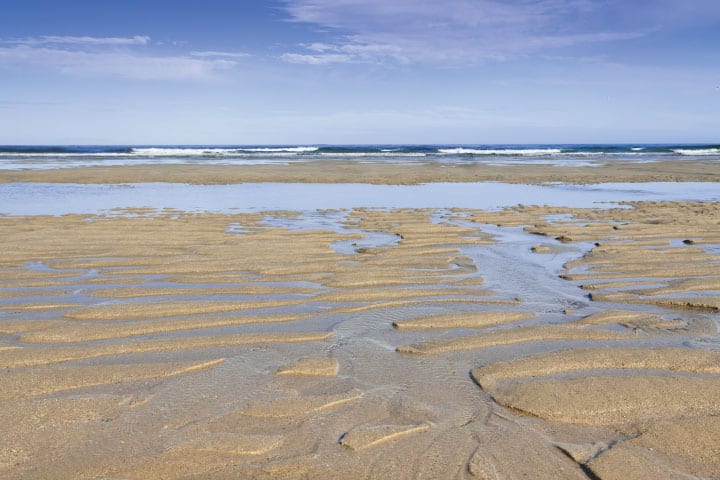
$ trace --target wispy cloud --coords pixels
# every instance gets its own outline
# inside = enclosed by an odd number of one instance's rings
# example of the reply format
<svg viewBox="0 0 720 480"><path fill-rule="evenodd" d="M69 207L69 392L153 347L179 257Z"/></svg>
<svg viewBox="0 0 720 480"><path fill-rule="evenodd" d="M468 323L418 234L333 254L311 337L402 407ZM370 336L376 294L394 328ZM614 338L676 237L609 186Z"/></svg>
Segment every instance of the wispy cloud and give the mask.
<svg viewBox="0 0 720 480"><path fill-rule="evenodd" d="M337 63L348 63L354 60L352 56L339 54L327 53L323 53L318 55L308 54L285 53L280 58L290 63L300 64L319 65Z"/></svg>
<svg viewBox="0 0 720 480"><path fill-rule="evenodd" d="M8 43L33 46L41 45L56 44L96 46L112 46L147 45L151 38L147 36L119 37L102 37L80 36L40 36L38 37L30 37L8 41Z"/></svg>
<svg viewBox="0 0 720 480"><path fill-rule="evenodd" d="M85 76L109 76L145 80L205 80L214 78L221 72L231 69L237 65L237 59L246 55L238 53L218 52L196 52L184 55L157 55L148 53L145 47L150 44L150 37L145 36L123 37L49 36L41 36L0 42L0 68L8 68L22 71L30 69L47 70L70 75Z"/></svg>
<svg viewBox="0 0 720 480"><path fill-rule="evenodd" d="M189 54L194 57L205 58L225 58L236 59L245 58L251 56L250 54L242 52L234 52L212 51L194 51Z"/></svg>
<svg viewBox="0 0 720 480"><path fill-rule="evenodd" d="M637 28L615 29L600 23L596 25L587 20L595 15L607 13L607 5L617 3L597 0L542 0L515 2L496 0L396 0L285 0L285 8L291 21L314 24L328 35L335 35L335 41L299 46L297 51L286 53L282 58L289 62L315 64L359 62L425 62L450 64L473 63L491 60L502 60L540 50L592 43L628 40L642 36L645 31Z"/></svg>

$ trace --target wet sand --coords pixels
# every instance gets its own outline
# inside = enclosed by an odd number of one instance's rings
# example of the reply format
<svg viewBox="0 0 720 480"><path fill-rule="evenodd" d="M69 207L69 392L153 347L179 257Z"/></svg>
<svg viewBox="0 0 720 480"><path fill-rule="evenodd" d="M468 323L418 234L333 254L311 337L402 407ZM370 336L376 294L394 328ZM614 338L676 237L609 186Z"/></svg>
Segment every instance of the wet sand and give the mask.
<svg viewBox="0 0 720 480"><path fill-rule="evenodd" d="M339 218L331 212L316 212L335 228L291 228L267 220L292 213L223 214L141 211L104 215L0 217L5 252L0 263L0 478L125 478L130 479L321 478L462 478L570 478L574 479L709 478L720 477L720 338L718 334L720 283L720 204L708 202L640 202L609 210L521 206L500 211L403 209L393 210L354 209ZM361 246L359 232L396 235L395 244ZM337 249L338 242L350 241L350 251Z"/></svg>
<svg viewBox="0 0 720 480"><path fill-rule="evenodd" d="M211 185L272 182L287 183L363 183L393 185L403 185L434 182L481 182L492 181L529 184L551 182L577 183L680 181L720 181L720 170L716 158L705 161L661 161L648 163L593 160L599 166L505 165L471 164L464 165L433 162L401 164L374 164L327 159L328 160L275 165L147 165L72 168L50 170L0 171L0 183L19 182L74 183L86 184L168 182Z"/></svg>

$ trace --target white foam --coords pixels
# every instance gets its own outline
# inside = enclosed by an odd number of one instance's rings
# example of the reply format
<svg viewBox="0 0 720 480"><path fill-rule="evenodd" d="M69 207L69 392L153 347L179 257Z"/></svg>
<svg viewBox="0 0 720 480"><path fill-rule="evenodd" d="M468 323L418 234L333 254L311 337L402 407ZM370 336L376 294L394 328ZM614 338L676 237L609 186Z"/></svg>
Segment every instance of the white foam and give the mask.
<svg viewBox="0 0 720 480"><path fill-rule="evenodd" d="M202 148L167 148L152 147L148 148L132 148L132 154L142 156L171 156L175 157L180 156L227 155L237 153L237 149L211 148L204 149Z"/></svg>
<svg viewBox="0 0 720 480"><path fill-rule="evenodd" d="M236 150L247 152L255 152L259 153L276 152L301 153L315 152L315 151L319 150L319 147L260 147L256 148L240 148Z"/></svg>
<svg viewBox="0 0 720 480"><path fill-rule="evenodd" d="M720 155L720 148L709 148L705 149L675 149L672 151L681 155L702 156Z"/></svg>
<svg viewBox="0 0 720 480"><path fill-rule="evenodd" d="M395 153L391 152L321 152L319 155L340 158L350 158L373 157L425 157L426 153L416 152L399 152Z"/></svg>
<svg viewBox="0 0 720 480"><path fill-rule="evenodd" d="M269 154L311 153L318 150L318 147L269 147L247 148L172 148L151 147L147 148L132 148L133 155L148 156L171 156L175 157L190 156L233 156L256 153Z"/></svg>
<svg viewBox="0 0 720 480"><path fill-rule="evenodd" d="M591 156L598 157L618 157L641 156L646 156L649 154L646 152L637 151L625 152L619 152L589 151L578 151L576 152L567 152L562 154L565 156L576 156L587 157ZM660 152L653 155L662 155Z"/></svg>
<svg viewBox="0 0 720 480"><path fill-rule="evenodd" d="M444 154L481 155L504 155L527 156L549 155L562 153L562 149L483 149L461 148L452 148L448 149L438 149L438 153Z"/></svg>

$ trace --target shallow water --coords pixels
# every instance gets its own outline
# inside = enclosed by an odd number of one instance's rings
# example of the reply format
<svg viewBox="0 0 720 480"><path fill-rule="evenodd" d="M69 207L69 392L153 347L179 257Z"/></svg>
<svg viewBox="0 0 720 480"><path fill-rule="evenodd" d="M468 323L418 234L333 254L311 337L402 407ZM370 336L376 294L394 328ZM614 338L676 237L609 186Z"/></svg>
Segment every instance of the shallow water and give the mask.
<svg viewBox="0 0 720 480"><path fill-rule="evenodd" d="M469 208L491 210L520 204L576 207L583 208L616 206L618 202L639 201L720 201L720 189L716 183L704 182L671 183L667 182L632 183L609 183L586 186L561 184L544 186L485 182L481 183L438 183L413 185L327 184L252 183L229 185L195 185L164 183L130 184L122 185L23 183L0 184L0 215L48 215L112 213L113 209L139 208L174 209L191 212L241 213L279 210L300 211L312 211L328 209L375 208Z"/></svg>

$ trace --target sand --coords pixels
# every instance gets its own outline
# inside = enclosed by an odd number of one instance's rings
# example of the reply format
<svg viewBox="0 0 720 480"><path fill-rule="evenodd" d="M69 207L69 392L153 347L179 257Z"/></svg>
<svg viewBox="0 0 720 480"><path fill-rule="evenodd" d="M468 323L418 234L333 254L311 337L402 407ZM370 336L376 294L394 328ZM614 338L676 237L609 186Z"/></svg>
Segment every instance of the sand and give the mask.
<svg viewBox="0 0 720 480"><path fill-rule="evenodd" d="M468 469L473 478L482 479L492 479L511 478L515 479L528 478L546 478L576 480L587 479L586 475L578 465L540 435L530 430L524 430L517 428L510 428L501 436L496 436L489 432L482 432L478 437L479 444L477 450L469 461Z"/></svg>
<svg viewBox="0 0 720 480"><path fill-rule="evenodd" d="M469 314L444 315L431 317L424 317L393 322L393 327L397 329L420 330L431 329L454 328L482 328L534 318L536 314L523 312L499 311L486 311L481 313Z"/></svg>
<svg viewBox="0 0 720 480"><path fill-rule="evenodd" d="M633 424L668 418L719 415L720 407L716 401L720 392L720 377L698 378L673 375L669 376L634 375L630 376L590 376L579 379L563 380L547 380L509 385L492 390L494 399L501 404L549 420L581 424L604 425Z"/></svg>
<svg viewBox="0 0 720 480"><path fill-rule="evenodd" d="M223 362L223 358L214 361L197 364L154 364L99 366L69 368L65 367L45 368L37 368L30 372L16 371L5 373L0 380L0 400L7 401L86 387L123 382L131 382L143 380L165 378L197 371L207 368L211 368Z"/></svg>
<svg viewBox="0 0 720 480"><path fill-rule="evenodd" d="M332 395L310 396L295 398L282 398L273 400L266 402L252 403L242 412L246 415L254 417L289 417L303 415L319 411L336 407L361 398L363 393L358 390L354 390L340 394Z"/></svg>
<svg viewBox="0 0 720 480"><path fill-rule="evenodd" d="M608 162L598 167L565 167L541 165L496 166L476 164L450 166L438 163L421 163L409 165L393 164L367 164L334 160L332 169L327 168L329 159L321 161L297 163L285 165L228 166L216 165L148 165L29 171L0 171L0 182L122 183L165 182L207 184L228 184L254 182L349 183L358 182L380 184L413 184L429 182L462 182L495 181L522 183L532 183L558 181L567 183L673 181L717 181L720 177L716 163L699 161L671 161L648 163L626 162Z"/></svg>
<svg viewBox="0 0 720 480"><path fill-rule="evenodd" d="M94 346L87 345L46 349L39 346L29 347L0 351L0 367L7 368L54 364L75 360L139 353L156 352L215 347L276 343L292 343L321 341L331 337L332 333L321 332L299 333L274 333L253 333L217 336L205 336L181 337L174 339L161 339L101 344Z"/></svg>
<svg viewBox="0 0 720 480"><path fill-rule="evenodd" d="M280 446L282 438L278 436L246 435L225 434L217 434L210 436L197 439L191 439L185 442L174 445L169 450L185 452L191 454L200 452L227 455L262 455Z"/></svg>
<svg viewBox="0 0 720 480"><path fill-rule="evenodd" d="M331 358L313 357L308 357L278 368L277 374L280 375L336 376L339 369L339 365L337 360Z"/></svg>
<svg viewBox="0 0 720 480"><path fill-rule="evenodd" d="M41 325L32 325L27 327L16 322L12 324L13 333L35 330L31 333L22 335L20 340L25 343L72 343L99 340L124 338L152 334L204 329L237 325L279 323L296 321L308 317L301 315L285 315L267 316L249 315L247 316L224 316L211 318L203 317L197 318L136 322L123 322L119 324L86 324L80 329L75 325L70 325L60 321L45 322ZM44 328L50 326L55 328Z"/></svg>
<svg viewBox="0 0 720 480"><path fill-rule="evenodd" d="M462 350L480 349L489 347L539 341L558 340L625 340L632 339L633 335L629 333L607 330L594 330L561 326L542 326L538 327L520 327L504 330L498 330L480 334L475 334L445 339L433 340L407 346L398 347L396 351L400 353L415 354L434 354Z"/></svg>
<svg viewBox="0 0 720 480"><path fill-rule="evenodd" d="M371 447L409 435L425 431L432 427L427 424L419 425L381 425L361 427L357 427L351 430L342 436L340 440L340 444L352 450L360 450Z"/></svg>
<svg viewBox="0 0 720 480"><path fill-rule="evenodd" d="M267 217L301 220L292 212L233 214L136 211L97 215L0 217L5 252L0 264L0 478L130 478L134 479L227 478L528 478L712 478L720 476L718 436L720 365L717 328L720 204L709 202L644 202L611 209L582 209L521 206L503 211L402 209L357 209L345 212L315 212L315 218L334 225L323 230L269 226ZM690 162L684 172L679 165L599 167L592 179L717 178L717 166ZM441 175L434 165L406 179L409 184L434 175L459 181L462 175L515 175L516 180L580 179L586 169L450 169ZM79 181L150 179L161 173L135 167L74 172L3 172L32 181L59 181L74 173ZM538 263L532 269L519 263L522 255L495 258L488 251L503 247L484 230L487 223L526 228L528 256ZM196 180L279 179L315 174L312 164L303 168L211 169ZM357 230L397 235L398 243L338 253L334 242L359 240ZM369 180L396 182L402 167L368 168ZM166 178L190 178L197 168L168 168ZM345 167L317 178L340 180L354 171ZM563 267L546 267L558 255L567 260ZM242 226L242 234L227 230L230 225Z"/></svg>

